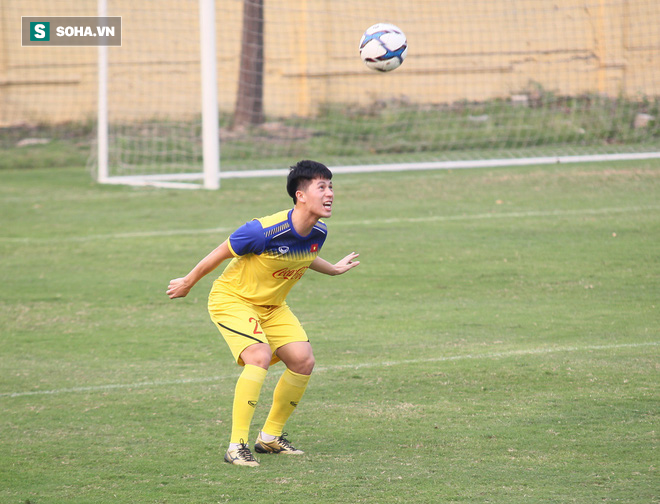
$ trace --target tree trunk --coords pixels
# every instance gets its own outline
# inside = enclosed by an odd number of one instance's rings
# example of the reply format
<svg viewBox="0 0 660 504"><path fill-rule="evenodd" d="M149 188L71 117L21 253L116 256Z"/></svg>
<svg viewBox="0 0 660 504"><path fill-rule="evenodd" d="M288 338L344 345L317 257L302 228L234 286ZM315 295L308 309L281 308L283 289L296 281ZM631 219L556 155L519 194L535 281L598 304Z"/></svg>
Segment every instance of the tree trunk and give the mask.
<svg viewBox="0 0 660 504"><path fill-rule="evenodd" d="M264 35L263 30L264 26L263 5L264 0L244 0L243 13L242 45L237 98L233 122L230 128L235 129L240 127L264 123L263 100Z"/></svg>

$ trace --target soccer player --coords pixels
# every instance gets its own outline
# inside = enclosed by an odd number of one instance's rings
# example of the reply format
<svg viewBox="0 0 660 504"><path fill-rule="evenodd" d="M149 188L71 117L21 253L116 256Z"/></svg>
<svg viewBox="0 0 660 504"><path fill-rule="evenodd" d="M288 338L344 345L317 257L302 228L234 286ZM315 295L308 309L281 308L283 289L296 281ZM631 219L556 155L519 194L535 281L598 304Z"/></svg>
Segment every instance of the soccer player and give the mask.
<svg viewBox="0 0 660 504"><path fill-rule="evenodd" d="M332 173L325 165L314 161L304 160L291 167L287 180L287 192L293 199L294 207L266 217L255 219L238 228L221 244L203 259L184 277L171 280L167 292L171 299L185 297L196 283L227 259L232 259L222 274L214 283L209 297L208 308L212 320L228 344L236 362L244 367L235 386L230 444L224 458L231 465L259 466L247 442L252 419L269 366L281 360L286 367L274 390L272 405L265 423L257 438L254 448L259 453L302 454L285 438L284 425L300 401L309 381L315 362L311 345L305 331L286 303L286 295L308 269L329 275L343 274L359 264L356 253L349 254L334 265L318 256L327 236L327 226L321 219L331 217L333 200Z"/></svg>

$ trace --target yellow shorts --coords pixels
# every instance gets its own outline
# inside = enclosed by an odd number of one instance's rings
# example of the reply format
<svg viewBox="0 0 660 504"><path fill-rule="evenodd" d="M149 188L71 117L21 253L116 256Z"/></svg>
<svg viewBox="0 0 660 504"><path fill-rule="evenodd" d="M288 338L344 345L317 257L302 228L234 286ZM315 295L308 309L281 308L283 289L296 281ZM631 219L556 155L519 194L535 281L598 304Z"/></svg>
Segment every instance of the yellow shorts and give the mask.
<svg viewBox="0 0 660 504"><path fill-rule="evenodd" d="M234 358L239 365L245 365L239 355L249 346L256 343L265 343L270 345L273 355L271 365L281 360L276 355L276 350L287 343L296 342L309 342L308 337L300 322L287 305L269 306L254 305L223 293L211 292L209 299L208 308L211 319L219 330L229 346Z"/></svg>

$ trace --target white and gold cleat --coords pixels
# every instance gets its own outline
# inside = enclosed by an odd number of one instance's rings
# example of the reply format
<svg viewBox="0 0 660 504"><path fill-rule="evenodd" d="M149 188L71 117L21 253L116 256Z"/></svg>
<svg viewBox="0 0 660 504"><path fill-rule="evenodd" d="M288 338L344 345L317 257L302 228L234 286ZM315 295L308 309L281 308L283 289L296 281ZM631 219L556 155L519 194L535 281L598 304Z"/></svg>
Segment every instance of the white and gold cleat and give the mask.
<svg viewBox="0 0 660 504"><path fill-rule="evenodd" d="M236 465L256 467L260 465L251 452L247 444L243 443L240 443L237 448L229 448L225 454L224 459L226 463Z"/></svg>
<svg viewBox="0 0 660 504"><path fill-rule="evenodd" d="M255 451L258 453L284 454L297 455L304 454L304 451L297 449L284 437L289 435L285 433L271 441L265 441L262 437L261 431L255 444Z"/></svg>

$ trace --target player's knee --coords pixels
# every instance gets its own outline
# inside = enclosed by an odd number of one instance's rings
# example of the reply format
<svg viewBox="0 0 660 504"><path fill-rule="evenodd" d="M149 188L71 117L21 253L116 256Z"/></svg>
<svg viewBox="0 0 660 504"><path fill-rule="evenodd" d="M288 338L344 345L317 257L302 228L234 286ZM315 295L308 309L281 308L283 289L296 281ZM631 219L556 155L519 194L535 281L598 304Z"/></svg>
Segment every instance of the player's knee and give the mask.
<svg viewBox="0 0 660 504"><path fill-rule="evenodd" d="M306 367L308 368L309 372L305 374L311 374L314 368L315 364L315 359L313 355L310 355L306 362Z"/></svg>
<svg viewBox="0 0 660 504"><path fill-rule="evenodd" d="M244 363L260 367L264 369L268 369L272 358L272 354L270 348L267 344L256 344L248 347L241 353L241 357Z"/></svg>
<svg viewBox="0 0 660 504"><path fill-rule="evenodd" d="M299 374L307 375L311 375L312 372L315 365L315 360L314 355L310 353L299 360L295 364L294 369L290 369Z"/></svg>

